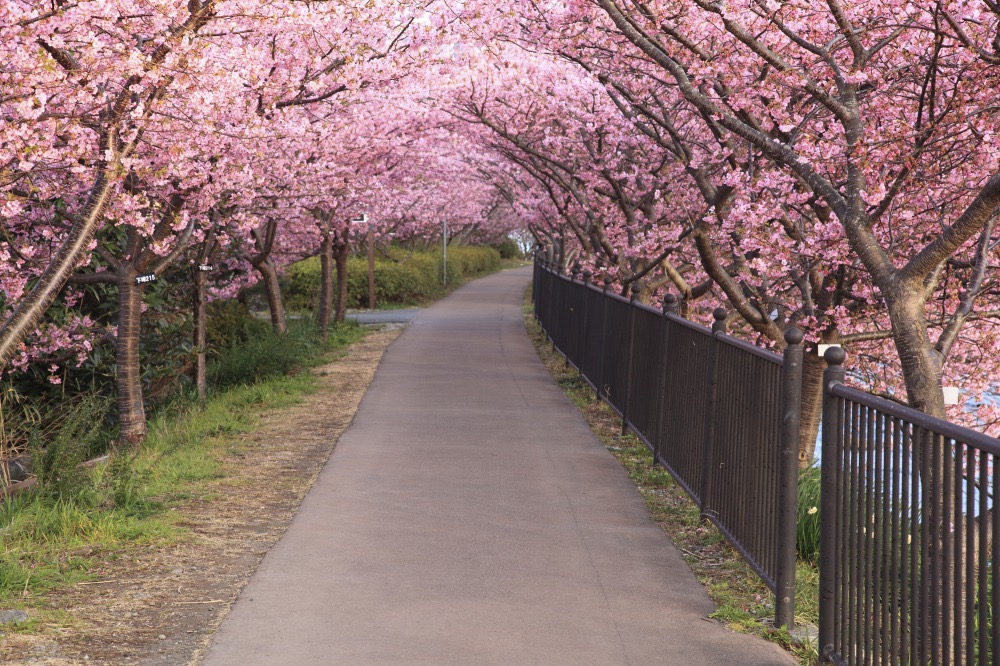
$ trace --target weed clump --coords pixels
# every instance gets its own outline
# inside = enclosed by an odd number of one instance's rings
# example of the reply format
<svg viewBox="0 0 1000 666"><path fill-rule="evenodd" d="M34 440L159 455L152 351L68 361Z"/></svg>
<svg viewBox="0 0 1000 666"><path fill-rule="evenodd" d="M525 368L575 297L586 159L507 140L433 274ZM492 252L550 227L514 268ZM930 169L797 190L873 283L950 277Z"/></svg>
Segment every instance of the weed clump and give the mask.
<svg viewBox="0 0 1000 666"><path fill-rule="evenodd" d="M42 493L55 499L82 504L91 503L93 487L82 464L95 452L104 449L108 442L109 431L104 425L111 406L111 401L99 395L87 394L64 405L49 438L39 428L29 431L29 447L33 470Z"/></svg>
<svg viewBox="0 0 1000 666"><path fill-rule="evenodd" d="M317 349L318 342L310 327L297 322L290 322L287 333L279 334L269 330L251 338L222 350L206 370L209 384L218 388L249 384L267 377L292 374L302 368Z"/></svg>

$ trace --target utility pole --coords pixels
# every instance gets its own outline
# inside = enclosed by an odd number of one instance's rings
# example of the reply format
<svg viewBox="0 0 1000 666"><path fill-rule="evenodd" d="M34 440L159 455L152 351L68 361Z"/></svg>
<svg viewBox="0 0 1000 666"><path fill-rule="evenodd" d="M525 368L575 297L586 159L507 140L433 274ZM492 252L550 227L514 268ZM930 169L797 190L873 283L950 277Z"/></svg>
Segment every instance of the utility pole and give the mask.
<svg viewBox="0 0 1000 666"><path fill-rule="evenodd" d="M447 288L447 223L446 219L442 219L443 231L443 238L442 242L443 258L443 285Z"/></svg>
<svg viewBox="0 0 1000 666"><path fill-rule="evenodd" d="M368 279L369 307L370 311L375 309L375 290L374 267L374 230L373 225L366 214L362 214L359 218L350 219L352 224L367 224L367 244L368 266Z"/></svg>
<svg viewBox="0 0 1000 666"><path fill-rule="evenodd" d="M375 285L374 268L375 264L374 253L374 229L371 220L368 220L367 241L368 245L367 249L368 257L368 270L369 310L375 310Z"/></svg>

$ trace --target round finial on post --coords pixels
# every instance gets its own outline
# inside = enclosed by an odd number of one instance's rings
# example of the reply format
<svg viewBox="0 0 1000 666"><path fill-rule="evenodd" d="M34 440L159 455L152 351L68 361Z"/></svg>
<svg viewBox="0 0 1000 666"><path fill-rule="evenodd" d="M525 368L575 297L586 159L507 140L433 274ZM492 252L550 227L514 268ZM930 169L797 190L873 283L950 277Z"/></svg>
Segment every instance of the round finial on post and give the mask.
<svg viewBox="0 0 1000 666"><path fill-rule="evenodd" d="M713 332L721 332L725 333L727 329L726 322L728 314L727 310L720 306L713 311L714 322L712 326Z"/></svg>
<svg viewBox="0 0 1000 666"><path fill-rule="evenodd" d="M575 262L571 269L571 273L574 280L578 279L579 276L582 271L581 263Z"/></svg>
<svg viewBox="0 0 1000 666"><path fill-rule="evenodd" d="M662 310L664 314L671 313L676 315L678 311L678 300L675 295L669 293L664 296Z"/></svg>
<svg viewBox="0 0 1000 666"><path fill-rule="evenodd" d="M784 339L787 344L791 346L801 344L804 338L804 333L796 327L792 327L784 332Z"/></svg>
<svg viewBox="0 0 1000 666"><path fill-rule="evenodd" d="M610 275L606 274L603 280L603 290L606 294L608 292L613 282L613 278Z"/></svg>
<svg viewBox="0 0 1000 666"><path fill-rule="evenodd" d="M631 299L633 302L638 299L640 293L642 289L642 285L638 282L633 282L631 286Z"/></svg>
<svg viewBox="0 0 1000 666"><path fill-rule="evenodd" d="M842 366L846 359L846 352L840 346L831 346L824 352L824 359L829 366Z"/></svg>
<svg viewBox="0 0 1000 666"><path fill-rule="evenodd" d="M590 285L592 278L593 274L592 270L588 268L583 271L583 278L584 284Z"/></svg>

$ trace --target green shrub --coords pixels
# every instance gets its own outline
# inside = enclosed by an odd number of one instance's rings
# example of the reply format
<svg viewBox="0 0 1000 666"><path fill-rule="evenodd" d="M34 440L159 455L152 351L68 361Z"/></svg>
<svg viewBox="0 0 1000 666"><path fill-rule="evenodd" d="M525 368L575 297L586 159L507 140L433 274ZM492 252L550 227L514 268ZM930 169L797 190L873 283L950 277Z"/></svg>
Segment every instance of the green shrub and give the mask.
<svg viewBox="0 0 1000 666"><path fill-rule="evenodd" d="M270 324L253 316L249 309L243 304L234 299L209 302L207 306L206 331L209 348L222 349L228 348L250 339L259 337L272 328Z"/></svg>
<svg viewBox="0 0 1000 666"><path fill-rule="evenodd" d="M448 263L457 262L461 277L473 277L500 269L501 255L496 249L489 247L460 246L448 247ZM436 254L440 259L440 251Z"/></svg>
<svg viewBox="0 0 1000 666"><path fill-rule="evenodd" d="M498 251L501 258L505 260L514 259L523 259L523 254L516 241L508 237L493 247Z"/></svg>
<svg viewBox="0 0 1000 666"><path fill-rule="evenodd" d="M32 432L30 444L33 471L43 492L48 495L59 500L86 503L93 490L88 478L87 471L80 466L92 454L105 448L108 432L105 427L106 418L111 406L111 400L92 394L82 396L63 407L53 435L45 439L39 431Z"/></svg>
<svg viewBox="0 0 1000 666"><path fill-rule="evenodd" d="M288 282L285 305L289 311L312 310L316 305L319 291L321 284L321 262L319 257L310 257L290 265L285 272L285 276Z"/></svg>
<svg viewBox="0 0 1000 666"><path fill-rule="evenodd" d="M389 257L377 256L375 264L375 295L377 304L415 304L435 298L442 293L442 250L413 252L393 247L384 252ZM448 286L458 285L466 278L478 276L500 269L500 254L494 247L448 246ZM314 308L318 298L321 270L319 258L313 257L293 264L287 269L288 287L285 306L291 311ZM347 307L356 308L368 307L368 263L366 257L353 256L348 259Z"/></svg>
<svg viewBox="0 0 1000 666"><path fill-rule="evenodd" d="M815 561L818 556L820 539L819 532L820 482L821 477L819 468L814 466L807 469L800 474L798 489L797 542L797 548L800 560Z"/></svg>
<svg viewBox="0 0 1000 666"><path fill-rule="evenodd" d="M301 321L291 321L286 335L277 334L268 326L254 336L220 351L215 359L209 363L206 373L208 382L215 387L224 387L249 384L267 377L289 374L301 369L317 348L317 342L311 324Z"/></svg>

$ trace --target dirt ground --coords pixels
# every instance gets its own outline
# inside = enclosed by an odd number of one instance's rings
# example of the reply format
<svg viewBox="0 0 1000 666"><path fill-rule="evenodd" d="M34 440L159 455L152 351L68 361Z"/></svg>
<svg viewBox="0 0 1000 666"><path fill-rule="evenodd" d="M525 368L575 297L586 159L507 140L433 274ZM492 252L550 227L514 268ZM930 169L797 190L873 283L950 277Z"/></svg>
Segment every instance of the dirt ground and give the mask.
<svg viewBox="0 0 1000 666"><path fill-rule="evenodd" d="M386 348L399 334L399 328L376 331L350 348L346 356L316 370L320 381L318 390L296 406L268 413L256 431L245 435L224 460L227 476L212 487L208 499L194 500L177 507L181 524L190 530L193 537L171 547L150 547L133 551L102 569L98 578L51 596L52 606L67 613L66 627L47 628L39 632L0 635L0 664L127 664L170 665L199 663L213 634L269 548L280 538L332 451L339 436L350 423Z"/></svg>

